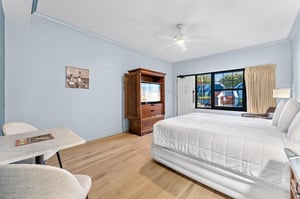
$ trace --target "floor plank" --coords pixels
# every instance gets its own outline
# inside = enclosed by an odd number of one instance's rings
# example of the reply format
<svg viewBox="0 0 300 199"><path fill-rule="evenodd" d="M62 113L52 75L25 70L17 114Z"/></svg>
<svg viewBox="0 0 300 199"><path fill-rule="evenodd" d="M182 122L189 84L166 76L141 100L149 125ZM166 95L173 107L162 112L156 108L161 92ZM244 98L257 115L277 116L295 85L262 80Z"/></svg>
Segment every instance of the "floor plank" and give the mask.
<svg viewBox="0 0 300 199"><path fill-rule="evenodd" d="M93 182L91 190L89 194L90 199L154 199L193 199L197 198L214 199L226 199L231 198L192 180L152 160L150 153L150 149L152 140L152 133L141 137L128 133L122 133L109 137L100 139L69 149L61 151L61 156L63 163L63 168L75 174L85 174L91 176ZM56 156L47 161L48 165L58 166Z"/></svg>

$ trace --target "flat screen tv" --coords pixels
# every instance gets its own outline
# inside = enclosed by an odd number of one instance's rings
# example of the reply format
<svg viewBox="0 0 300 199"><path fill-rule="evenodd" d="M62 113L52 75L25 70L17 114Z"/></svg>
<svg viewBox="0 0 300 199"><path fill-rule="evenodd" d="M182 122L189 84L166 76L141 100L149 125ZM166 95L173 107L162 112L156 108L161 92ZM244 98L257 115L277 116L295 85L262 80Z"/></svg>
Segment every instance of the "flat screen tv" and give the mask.
<svg viewBox="0 0 300 199"><path fill-rule="evenodd" d="M141 102L144 103L160 102L161 100L161 88L160 84L150 83L141 83Z"/></svg>

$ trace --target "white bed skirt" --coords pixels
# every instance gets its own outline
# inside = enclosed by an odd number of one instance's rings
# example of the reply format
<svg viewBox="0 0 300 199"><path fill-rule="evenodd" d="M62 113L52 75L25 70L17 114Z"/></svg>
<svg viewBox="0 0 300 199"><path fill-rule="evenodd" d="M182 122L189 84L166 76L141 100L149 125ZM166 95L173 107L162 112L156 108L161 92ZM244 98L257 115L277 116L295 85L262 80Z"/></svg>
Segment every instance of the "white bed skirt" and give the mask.
<svg viewBox="0 0 300 199"><path fill-rule="evenodd" d="M241 199L264 199L268 198L277 199L289 199L290 195L287 191L278 190L268 185L254 179L250 179L243 175L242 176L219 167L215 165L211 165L174 152L165 148L152 144L151 152L154 159L159 162L173 169L178 172L183 174L203 184L208 186L229 196L234 198Z"/></svg>

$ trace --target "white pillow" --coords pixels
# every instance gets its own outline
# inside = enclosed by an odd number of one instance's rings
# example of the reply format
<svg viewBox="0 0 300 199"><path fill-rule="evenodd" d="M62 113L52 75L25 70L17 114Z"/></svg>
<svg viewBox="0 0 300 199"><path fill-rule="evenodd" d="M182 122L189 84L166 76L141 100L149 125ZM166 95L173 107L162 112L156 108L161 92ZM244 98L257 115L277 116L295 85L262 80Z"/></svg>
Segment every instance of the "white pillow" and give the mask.
<svg viewBox="0 0 300 199"><path fill-rule="evenodd" d="M288 129L288 133L287 134L288 139L292 141L300 141L300 112L298 112L294 118Z"/></svg>
<svg viewBox="0 0 300 199"><path fill-rule="evenodd" d="M288 100L284 99L282 99L277 106L273 115L272 120L272 125L274 126L278 126L279 119L283 109L286 104Z"/></svg>
<svg viewBox="0 0 300 199"><path fill-rule="evenodd" d="M285 105L283 109L281 114L280 115L278 123L278 128L282 131L288 131L288 129L294 117L300 109L300 103L298 102L294 99L289 99Z"/></svg>

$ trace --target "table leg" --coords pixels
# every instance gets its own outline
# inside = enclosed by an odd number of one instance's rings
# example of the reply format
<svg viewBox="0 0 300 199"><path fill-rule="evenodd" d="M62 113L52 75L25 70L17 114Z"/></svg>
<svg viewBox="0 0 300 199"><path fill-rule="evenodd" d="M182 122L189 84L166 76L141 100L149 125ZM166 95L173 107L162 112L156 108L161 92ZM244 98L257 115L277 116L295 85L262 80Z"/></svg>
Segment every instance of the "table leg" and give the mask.
<svg viewBox="0 0 300 199"><path fill-rule="evenodd" d="M61 160L59 150L57 153L56 151L58 161L61 169L62 168L63 168Z"/></svg>
<svg viewBox="0 0 300 199"><path fill-rule="evenodd" d="M44 159L44 155L39 155L41 156L36 156L35 158L35 162L36 164L40 164L44 165L45 163Z"/></svg>

